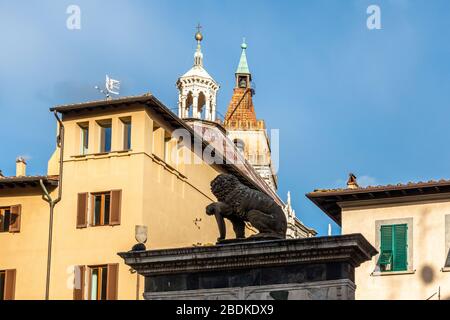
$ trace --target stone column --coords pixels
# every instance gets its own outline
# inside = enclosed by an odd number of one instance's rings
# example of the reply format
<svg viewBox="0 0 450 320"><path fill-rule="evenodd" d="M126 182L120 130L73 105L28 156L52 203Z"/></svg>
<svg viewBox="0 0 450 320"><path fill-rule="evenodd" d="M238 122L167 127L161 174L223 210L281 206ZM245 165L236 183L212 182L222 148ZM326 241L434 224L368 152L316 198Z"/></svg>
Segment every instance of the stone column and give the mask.
<svg viewBox="0 0 450 320"><path fill-rule="evenodd" d="M188 116L188 114L186 106L186 99L184 96L182 99L180 109L181 107L181 118L184 118Z"/></svg>
<svg viewBox="0 0 450 320"><path fill-rule="evenodd" d="M211 101L211 121L216 121L216 99L214 96Z"/></svg>
<svg viewBox="0 0 450 320"><path fill-rule="evenodd" d="M198 94L194 95L193 96L193 117L195 118L199 118L198 102L199 96L198 98Z"/></svg>
<svg viewBox="0 0 450 320"><path fill-rule="evenodd" d="M205 108L205 120L212 121L211 112L211 101L209 96L206 97Z"/></svg>
<svg viewBox="0 0 450 320"><path fill-rule="evenodd" d="M179 94L178 103L178 117L183 118L184 108L183 109L182 99L183 101L181 93Z"/></svg>

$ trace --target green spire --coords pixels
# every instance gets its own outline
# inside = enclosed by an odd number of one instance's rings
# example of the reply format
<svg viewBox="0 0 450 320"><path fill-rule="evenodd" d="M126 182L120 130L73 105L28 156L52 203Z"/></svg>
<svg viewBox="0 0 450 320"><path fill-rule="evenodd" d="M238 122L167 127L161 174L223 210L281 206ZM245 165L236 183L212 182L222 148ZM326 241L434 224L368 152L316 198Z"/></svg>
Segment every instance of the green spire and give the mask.
<svg viewBox="0 0 450 320"><path fill-rule="evenodd" d="M240 59L239 65L236 72L238 74L250 74L250 72L247 61L246 53L247 45L244 38L241 46L242 50L242 53Z"/></svg>

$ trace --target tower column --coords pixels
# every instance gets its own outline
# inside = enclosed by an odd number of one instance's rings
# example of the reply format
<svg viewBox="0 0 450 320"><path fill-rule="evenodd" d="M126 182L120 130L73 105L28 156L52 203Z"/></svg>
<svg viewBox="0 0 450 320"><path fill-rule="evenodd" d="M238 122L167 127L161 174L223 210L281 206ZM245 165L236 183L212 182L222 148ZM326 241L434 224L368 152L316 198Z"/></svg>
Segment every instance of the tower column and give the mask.
<svg viewBox="0 0 450 320"><path fill-rule="evenodd" d="M186 104L186 97L183 96L181 102L181 116L182 118L187 117L188 114Z"/></svg>
<svg viewBox="0 0 450 320"><path fill-rule="evenodd" d="M216 121L216 99L214 95L211 100L211 121Z"/></svg>
<svg viewBox="0 0 450 320"><path fill-rule="evenodd" d="M183 116L184 109L182 103L182 96L180 92L178 99L178 117L182 118Z"/></svg>
<svg viewBox="0 0 450 320"><path fill-rule="evenodd" d="M193 96L193 117L196 118L201 118L199 117L198 102L199 98L198 94L194 95Z"/></svg>
<svg viewBox="0 0 450 320"><path fill-rule="evenodd" d="M207 96L205 102L205 120L212 121L211 114L211 101L210 96Z"/></svg>

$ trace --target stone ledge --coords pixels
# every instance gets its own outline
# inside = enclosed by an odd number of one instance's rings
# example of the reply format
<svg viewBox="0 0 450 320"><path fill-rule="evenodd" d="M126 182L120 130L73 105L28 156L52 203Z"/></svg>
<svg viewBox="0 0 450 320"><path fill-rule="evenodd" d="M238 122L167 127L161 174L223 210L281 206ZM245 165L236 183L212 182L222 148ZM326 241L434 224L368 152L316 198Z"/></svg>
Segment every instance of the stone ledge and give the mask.
<svg viewBox="0 0 450 320"><path fill-rule="evenodd" d="M124 259L125 263L142 275L149 276L230 270L305 264L344 262L349 263L352 267L357 267L362 263L371 259L378 252L360 233L340 236L254 242L249 242L223 245L157 250L137 252L124 252L118 254Z"/></svg>

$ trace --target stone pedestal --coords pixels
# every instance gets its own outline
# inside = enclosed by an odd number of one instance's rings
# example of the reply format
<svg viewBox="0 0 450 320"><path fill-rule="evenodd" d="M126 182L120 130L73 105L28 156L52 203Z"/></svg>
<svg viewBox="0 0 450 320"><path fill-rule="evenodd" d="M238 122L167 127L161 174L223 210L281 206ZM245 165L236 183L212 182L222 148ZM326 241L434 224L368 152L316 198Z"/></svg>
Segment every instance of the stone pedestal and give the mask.
<svg viewBox="0 0 450 320"><path fill-rule="evenodd" d="M154 300L168 299L209 300L343 300L355 299L354 271L361 263L370 260L377 252L361 234L350 235L331 237L253 242L244 242L212 246L146 251L118 253L129 266L145 277L145 299Z"/></svg>

